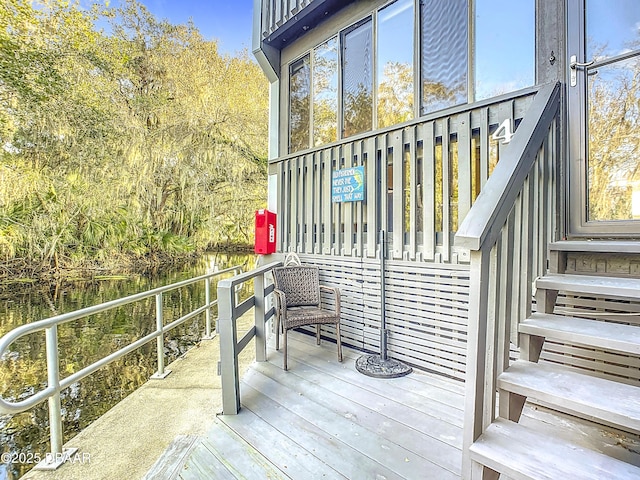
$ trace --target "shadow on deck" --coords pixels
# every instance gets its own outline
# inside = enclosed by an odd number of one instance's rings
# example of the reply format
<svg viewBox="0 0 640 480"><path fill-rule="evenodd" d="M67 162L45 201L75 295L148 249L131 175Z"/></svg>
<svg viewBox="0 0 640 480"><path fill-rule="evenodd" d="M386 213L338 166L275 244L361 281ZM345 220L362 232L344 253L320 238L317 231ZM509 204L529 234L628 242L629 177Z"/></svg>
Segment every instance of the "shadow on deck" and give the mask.
<svg viewBox="0 0 640 480"><path fill-rule="evenodd" d="M173 454L173 475L165 465L163 478L199 479L210 478L375 479L415 478L460 479L464 390L460 382L421 372L394 379L376 379L357 373L354 364L360 353L346 348L343 364L337 362L334 343L325 342L319 347L315 345L315 339L299 333L290 335L290 371L282 371L282 354L269 347L268 362L253 364L241 380L242 409L238 415L221 416L205 438L177 439L184 447L175 447ZM157 469L149 472L148 478L159 478Z"/></svg>

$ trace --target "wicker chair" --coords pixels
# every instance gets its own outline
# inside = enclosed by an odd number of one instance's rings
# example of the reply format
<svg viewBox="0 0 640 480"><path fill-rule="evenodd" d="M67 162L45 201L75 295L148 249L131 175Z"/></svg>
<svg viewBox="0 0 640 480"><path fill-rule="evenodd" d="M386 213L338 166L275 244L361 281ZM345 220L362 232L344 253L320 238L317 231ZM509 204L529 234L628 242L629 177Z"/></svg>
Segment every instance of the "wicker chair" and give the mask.
<svg viewBox="0 0 640 480"><path fill-rule="evenodd" d="M284 342L284 359L283 364L284 370L288 370L287 359L287 331L293 328L311 325L316 325L316 332L317 344L320 344L321 324L334 324L336 333L338 354L338 360L342 363L342 350L340 332L340 293L337 288L320 285L318 268L311 266L287 266L273 269L276 304L276 349L279 350L279 334L282 327ZM335 296L335 308L331 309L323 307L321 297L321 291L329 292Z"/></svg>

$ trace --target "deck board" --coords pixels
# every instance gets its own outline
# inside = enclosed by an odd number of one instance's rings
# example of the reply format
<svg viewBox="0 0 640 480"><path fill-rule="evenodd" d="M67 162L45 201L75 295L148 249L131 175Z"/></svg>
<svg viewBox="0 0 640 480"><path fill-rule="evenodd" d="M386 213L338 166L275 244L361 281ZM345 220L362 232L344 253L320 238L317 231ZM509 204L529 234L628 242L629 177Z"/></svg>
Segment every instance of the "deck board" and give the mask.
<svg viewBox="0 0 640 480"><path fill-rule="evenodd" d="M269 347L268 362L254 364L241 381L241 412L235 416L220 416L220 420L256 449L285 475L293 479L322 478L351 479L382 478L391 479L414 478L418 471L423 478L460 479L463 390L460 382L417 372L399 379L380 379L364 376L355 370L354 362L361 353L345 348L343 364L337 361L334 344L325 341L319 348L312 337L299 333L292 333L289 342L290 371L282 371L282 354Z"/></svg>

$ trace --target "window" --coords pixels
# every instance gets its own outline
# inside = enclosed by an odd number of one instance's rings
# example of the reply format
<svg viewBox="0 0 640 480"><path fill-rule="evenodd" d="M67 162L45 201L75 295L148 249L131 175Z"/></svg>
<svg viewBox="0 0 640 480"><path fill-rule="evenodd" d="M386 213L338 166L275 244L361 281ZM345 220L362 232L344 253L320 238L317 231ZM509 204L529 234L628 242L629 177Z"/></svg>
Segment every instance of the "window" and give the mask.
<svg viewBox="0 0 640 480"><path fill-rule="evenodd" d="M310 109L311 89L310 78L311 74L310 67L310 56L307 55L291 64L289 77L290 99L290 119L289 123L290 129L289 133L290 137L289 147L289 151L293 152L304 149L309 148Z"/></svg>
<svg viewBox="0 0 640 480"><path fill-rule="evenodd" d="M413 0L399 0L378 11L377 54L377 127L381 128L401 123L412 119L414 115L413 40L414 36L413 21L414 15Z"/></svg>
<svg viewBox="0 0 640 480"><path fill-rule="evenodd" d="M342 67L343 77L342 99L343 111L343 121L342 134L346 137L372 129L373 115L373 41L372 20L370 18L343 33L342 42L343 63Z"/></svg>
<svg viewBox="0 0 640 480"><path fill-rule="evenodd" d="M423 0L421 4L421 114L425 114L467 102L468 98L467 86L468 82L468 11L467 0Z"/></svg>
<svg viewBox="0 0 640 480"><path fill-rule="evenodd" d="M475 0L475 100L481 100L520 89L534 84L535 14L535 1L494 0Z"/></svg>
<svg viewBox="0 0 640 480"><path fill-rule="evenodd" d="M313 50L313 132L314 146L330 143L337 140L338 109L338 41L336 36Z"/></svg>
<svg viewBox="0 0 640 480"><path fill-rule="evenodd" d="M416 113L423 115L454 106L499 95L533 85L535 70L535 0L410 0L395 0L314 48L289 65L289 152L323 145L377 128L390 127L413 119ZM470 4L474 13L473 26L469 24ZM470 46L470 31L475 36Z"/></svg>

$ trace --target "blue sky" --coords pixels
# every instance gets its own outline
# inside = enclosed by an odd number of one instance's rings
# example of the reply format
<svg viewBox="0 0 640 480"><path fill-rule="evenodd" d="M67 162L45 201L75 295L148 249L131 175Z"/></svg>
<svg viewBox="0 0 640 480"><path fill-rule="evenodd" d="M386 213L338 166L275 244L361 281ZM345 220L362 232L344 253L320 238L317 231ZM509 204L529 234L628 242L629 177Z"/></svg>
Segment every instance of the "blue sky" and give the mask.
<svg viewBox="0 0 640 480"><path fill-rule="evenodd" d="M253 0L139 0L153 14L159 19L166 19L175 24L184 24L191 18L203 36L208 39L217 39L220 52L224 53L233 54L245 48L251 51L251 42L253 18ZM111 6L118 6L118 0L111 0Z"/></svg>

